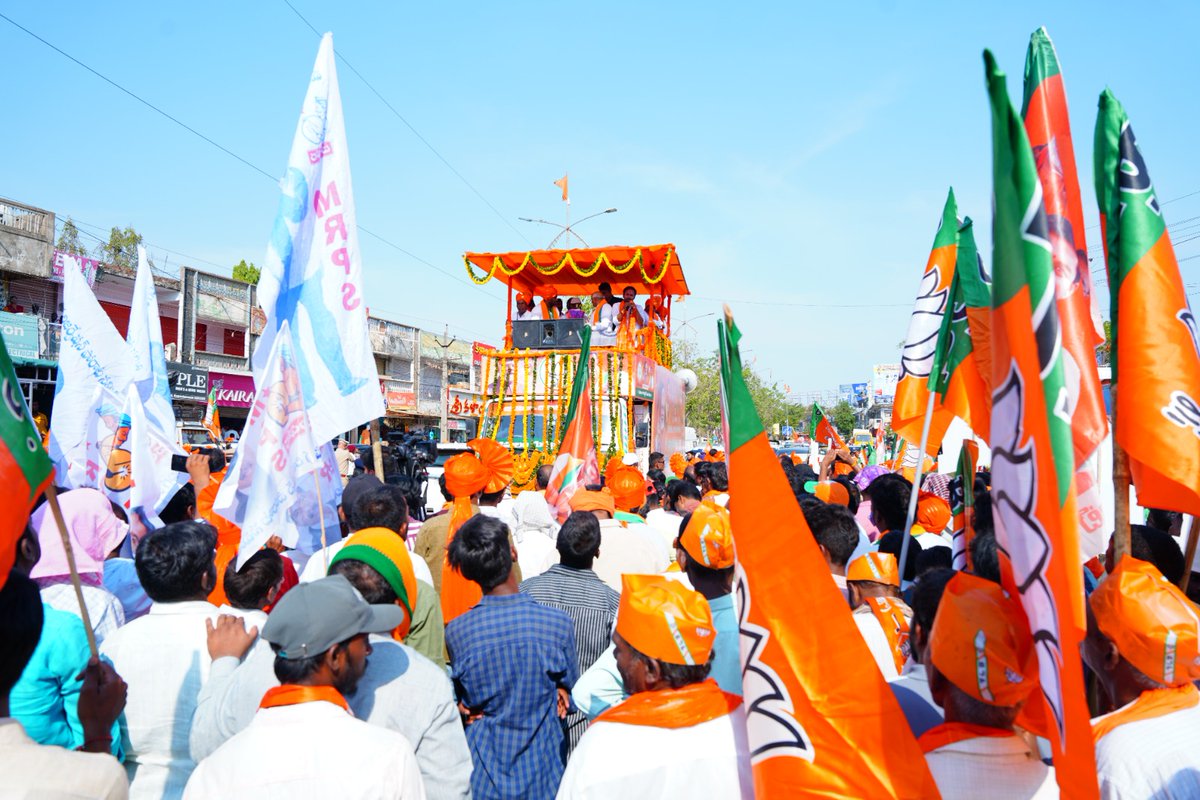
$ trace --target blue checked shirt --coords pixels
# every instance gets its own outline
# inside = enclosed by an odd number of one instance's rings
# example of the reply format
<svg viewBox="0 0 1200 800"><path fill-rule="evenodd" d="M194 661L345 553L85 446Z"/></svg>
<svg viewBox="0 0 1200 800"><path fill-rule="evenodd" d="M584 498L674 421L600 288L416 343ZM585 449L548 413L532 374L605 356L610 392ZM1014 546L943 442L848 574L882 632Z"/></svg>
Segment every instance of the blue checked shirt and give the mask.
<svg viewBox="0 0 1200 800"><path fill-rule="evenodd" d="M564 729L557 715L557 687L571 688L578 676L574 627L570 618L560 611L541 606L526 594L484 596L476 606L450 623L446 629L446 645L452 661L452 677L459 700L484 716L465 728L473 763L471 787L474 800L548 799L555 797L564 769Z"/></svg>

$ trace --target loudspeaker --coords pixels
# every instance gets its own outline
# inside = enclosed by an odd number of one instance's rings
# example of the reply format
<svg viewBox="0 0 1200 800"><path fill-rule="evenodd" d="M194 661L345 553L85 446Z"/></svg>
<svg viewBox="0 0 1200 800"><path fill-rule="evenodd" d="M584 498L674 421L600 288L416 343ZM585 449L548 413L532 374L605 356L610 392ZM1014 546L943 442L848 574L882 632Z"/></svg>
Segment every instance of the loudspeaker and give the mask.
<svg viewBox="0 0 1200 800"><path fill-rule="evenodd" d="M513 347L519 349L576 349L581 346L580 332L586 321L579 319L561 319L557 320L513 320Z"/></svg>

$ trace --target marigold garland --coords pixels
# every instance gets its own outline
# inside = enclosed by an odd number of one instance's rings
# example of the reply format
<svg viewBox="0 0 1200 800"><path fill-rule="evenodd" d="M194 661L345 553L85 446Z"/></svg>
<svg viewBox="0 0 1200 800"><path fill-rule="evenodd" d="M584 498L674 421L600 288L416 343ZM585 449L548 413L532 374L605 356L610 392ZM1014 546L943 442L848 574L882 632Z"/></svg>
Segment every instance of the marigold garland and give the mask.
<svg viewBox="0 0 1200 800"><path fill-rule="evenodd" d="M637 248L632 258L623 263L617 264L612 262L606 253L602 251L590 267L577 263L569 250L553 264L544 266L538 264L533 257L533 252L527 252L518 266L511 270L506 267L499 256L493 256L491 268L481 277L476 275L474 264L464 255L464 262L470 279L477 285L483 285L493 278L498 269L506 277L513 277L531 265L542 275L551 277L569 266L575 274L585 278L594 276L602 267L607 267L613 274L624 275L637 266L644 281L652 285L660 283L668 270L674 254L673 248L666 251L658 275L652 276L647 271L641 248Z"/></svg>

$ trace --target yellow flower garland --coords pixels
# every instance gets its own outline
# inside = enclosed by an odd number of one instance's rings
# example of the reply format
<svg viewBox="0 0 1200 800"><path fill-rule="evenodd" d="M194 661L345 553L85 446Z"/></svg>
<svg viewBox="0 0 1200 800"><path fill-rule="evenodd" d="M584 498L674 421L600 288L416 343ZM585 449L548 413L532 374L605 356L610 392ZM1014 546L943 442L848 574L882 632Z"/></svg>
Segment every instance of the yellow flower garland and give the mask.
<svg viewBox="0 0 1200 800"><path fill-rule="evenodd" d="M641 248L637 248L633 257L621 264L614 264L605 253L601 252L590 268L577 263L569 250L554 264L543 267L534 260L532 252L527 252L519 265L510 271L499 256L493 257L491 268L481 278L476 275L474 264L464 256L464 262L470 279L477 285L483 285L493 278L498 269L506 277L513 277L532 264L539 274L549 277L553 276L565 268L570 267L574 273L582 277L592 277L603 267L607 267L613 274L624 275L637 266L642 277L649 285L661 282L669 268L674 253L674 249L668 249L663 259L661 269L656 276L651 276L647 271Z"/></svg>

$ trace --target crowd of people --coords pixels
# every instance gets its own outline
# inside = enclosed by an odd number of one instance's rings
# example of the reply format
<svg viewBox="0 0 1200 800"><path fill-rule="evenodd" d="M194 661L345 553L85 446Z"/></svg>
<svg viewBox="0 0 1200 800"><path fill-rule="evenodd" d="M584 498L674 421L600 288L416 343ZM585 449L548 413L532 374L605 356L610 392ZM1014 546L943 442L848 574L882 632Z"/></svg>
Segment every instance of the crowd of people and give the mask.
<svg viewBox="0 0 1200 800"><path fill-rule="evenodd" d="M577 490L561 525L544 499L551 467L540 468L533 486L513 496L504 449L449 458L439 484L446 506L414 531L403 493L370 474L348 476L339 511L342 535L302 563L276 540L238 565L238 530L211 513L211 496L221 477L221 459L197 452L188 459L190 480L161 513L162 526L149 531L94 489L63 490L60 497L98 658L93 658L58 526L44 502L31 514L0 596L0 797L205 798L255 797L522 798L753 797L754 789L746 729L736 587L737 537L728 507L738 504L722 453L651 454L644 474L636 456L610 459L599 483ZM836 452L815 468L784 456L779 461L830 575L919 744L942 798L1046 798L1058 793L1046 745L1022 728L1021 711L1036 681L1035 645L1018 602L1003 588L986 471L975 478L969 569L952 569L949 480L935 472L917 490L904 476ZM1132 530L1132 555L1087 569L1088 633L1082 655L1093 677L1095 753L1101 794L1107 798L1200 797L1200 664L1197 608L1176 585L1185 571L1175 515L1158 511ZM918 491L917 516L900 570L911 492Z"/></svg>
<svg viewBox="0 0 1200 800"><path fill-rule="evenodd" d="M540 301L530 292L518 292L515 301L516 308L512 318L518 321L568 319L584 320L592 329L592 344L596 346L634 347L642 330L652 326L661 331L666 327L667 310L662 296L650 295L642 305L638 304L636 287L625 286L620 296L615 295L609 283L602 281L591 295L586 310L583 297L567 297L565 305L554 286L540 288Z"/></svg>

